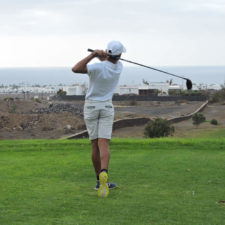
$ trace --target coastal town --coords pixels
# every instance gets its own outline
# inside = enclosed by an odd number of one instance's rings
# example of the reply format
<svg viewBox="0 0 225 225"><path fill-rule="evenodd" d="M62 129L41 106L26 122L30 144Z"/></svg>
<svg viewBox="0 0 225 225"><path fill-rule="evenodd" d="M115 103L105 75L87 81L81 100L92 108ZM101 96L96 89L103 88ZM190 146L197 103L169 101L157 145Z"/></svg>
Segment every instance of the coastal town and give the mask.
<svg viewBox="0 0 225 225"><path fill-rule="evenodd" d="M24 84L16 85L15 84L9 85L0 85L0 97L9 96L21 98L44 98L48 99L56 95L60 90L64 92L64 95L69 96L80 96L85 95L88 88L88 84L84 83L82 84L77 84L65 85L61 84L57 85L37 85L39 84L33 85ZM154 82L150 83L144 80L142 85L119 85L113 94L118 95L140 95L149 96L151 95L166 96L183 91L186 89L183 85L174 84L170 81L164 82ZM206 90L211 90L209 91L218 90L222 87L217 84L212 84L208 85L202 84L193 84L192 91Z"/></svg>

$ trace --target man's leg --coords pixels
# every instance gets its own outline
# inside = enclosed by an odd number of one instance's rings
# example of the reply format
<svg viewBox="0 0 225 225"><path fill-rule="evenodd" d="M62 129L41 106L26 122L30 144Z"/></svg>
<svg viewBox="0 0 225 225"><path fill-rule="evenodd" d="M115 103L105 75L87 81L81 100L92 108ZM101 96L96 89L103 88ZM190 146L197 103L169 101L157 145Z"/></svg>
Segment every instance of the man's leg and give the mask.
<svg viewBox="0 0 225 225"><path fill-rule="evenodd" d="M98 196L101 197L107 197L109 193L108 178L108 166L110 157L109 144L109 140L104 138L98 138L98 145L100 153L101 167L101 173L99 174L100 186L98 190Z"/></svg>
<svg viewBox="0 0 225 225"><path fill-rule="evenodd" d="M108 170L108 167L110 158L109 141L108 139L102 138L98 138L98 145L100 153L101 166L101 170Z"/></svg>
<svg viewBox="0 0 225 225"><path fill-rule="evenodd" d="M100 186L99 177L99 175L101 171L101 164L100 153L98 145L98 139L96 139L91 141L92 145L92 160L96 175L97 181L97 183L95 189L98 190ZM109 189L113 189L116 188L116 184L114 183L108 182L108 185ZM108 165L107 168L108 170ZM104 159L103 161L105 161ZM109 150L109 147L108 148Z"/></svg>
<svg viewBox="0 0 225 225"><path fill-rule="evenodd" d="M99 118L98 141L98 145L100 153L101 167L101 173L99 174L100 186L99 190L98 191L98 196L101 197L107 197L109 193L108 176L108 168L110 157L110 155L109 144L112 132L113 119L114 115L114 111L113 106L111 102L106 102L108 103L103 103L101 109Z"/></svg>
<svg viewBox="0 0 225 225"><path fill-rule="evenodd" d="M101 173L101 166L100 153L98 145L98 139L93 140L91 141L92 145L92 160L96 175L98 178L100 171Z"/></svg>

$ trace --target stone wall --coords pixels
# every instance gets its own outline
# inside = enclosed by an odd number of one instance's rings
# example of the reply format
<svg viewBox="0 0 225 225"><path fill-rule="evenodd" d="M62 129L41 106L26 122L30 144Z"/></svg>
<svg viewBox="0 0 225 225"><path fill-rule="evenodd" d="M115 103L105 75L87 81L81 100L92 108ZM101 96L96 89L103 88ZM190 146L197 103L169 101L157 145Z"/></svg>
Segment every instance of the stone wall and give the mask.
<svg viewBox="0 0 225 225"><path fill-rule="evenodd" d="M129 101L133 100L138 101L178 101L182 100L193 101L205 101L208 99L204 96L142 96L136 95L138 96L119 95L114 95L113 97L113 101ZM70 96L54 97L53 100L58 100L67 101L71 100L72 101L78 100L76 101L83 101L85 100L85 96L80 96L76 95L78 96Z"/></svg>
<svg viewBox="0 0 225 225"><path fill-rule="evenodd" d="M170 121L170 123L175 123L190 119L193 115L204 110L205 106L206 107L208 103L208 101L207 101L201 105L197 110L192 113L185 116L177 117L169 119L168 121Z"/></svg>
<svg viewBox="0 0 225 225"><path fill-rule="evenodd" d="M65 103L61 104L57 103L50 103L48 107L40 108L36 108L28 112L28 114L45 114L56 113L65 112L69 112L74 115L84 116L83 115L83 104L77 104Z"/></svg>
<svg viewBox="0 0 225 225"><path fill-rule="evenodd" d="M144 125L152 119L149 118L134 118L130 119L122 119L114 121L113 127L113 131L114 130L122 128L127 127L139 126Z"/></svg>

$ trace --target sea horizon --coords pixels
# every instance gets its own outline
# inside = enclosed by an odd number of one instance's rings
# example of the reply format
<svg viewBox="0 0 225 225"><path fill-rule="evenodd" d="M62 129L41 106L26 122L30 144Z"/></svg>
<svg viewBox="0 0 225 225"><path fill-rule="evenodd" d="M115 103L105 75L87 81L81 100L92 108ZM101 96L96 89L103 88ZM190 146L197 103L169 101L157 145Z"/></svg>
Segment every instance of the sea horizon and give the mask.
<svg viewBox="0 0 225 225"><path fill-rule="evenodd" d="M72 72L71 67L0 67L0 85L10 85L14 84L18 85L21 84L32 85L36 84L43 85L56 85L61 84L68 85L76 83L80 84L84 83L88 83L88 76L84 74L76 74ZM154 68L160 69L171 73L191 79L194 84L207 84L205 85L214 84L223 85L225 82L225 66L159 66ZM173 83L182 85L185 81L185 80L164 74L156 71L141 67L135 66L125 66L121 75L119 85L139 85L143 84L143 80L150 82L165 82L172 79Z"/></svg>

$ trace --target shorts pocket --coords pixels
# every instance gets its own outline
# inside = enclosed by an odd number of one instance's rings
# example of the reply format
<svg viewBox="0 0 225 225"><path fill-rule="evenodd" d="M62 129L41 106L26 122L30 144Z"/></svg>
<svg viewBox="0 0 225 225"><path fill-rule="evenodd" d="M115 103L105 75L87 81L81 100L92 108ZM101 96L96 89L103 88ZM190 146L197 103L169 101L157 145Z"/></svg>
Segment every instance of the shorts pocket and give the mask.
<svg viewBox="0 0 225 225"><path fill-rule="evenodd" d="M105 108L112 109L114 107L111 105L106 105Z"/></svg>
<svg viewBox="0 0 225 225"><path fill-rule="evenodd" d="M98 115L96 108L96 106L90 105L84 105L84 119L93 119L97 118L97 113Z"/></svg>
<svg viewBox="0 0 225 225"><path fill-rule="evenodd" d="M95 109L95 106L87 106L87 109Z"/></svg>
<svg viewBox="0 0 225 225"><path fill-rule="evenodd" d="M102 109L101 117L109 117L114 116L114 108L112 104L108 104L104 106L103 111Z"/></svg>

